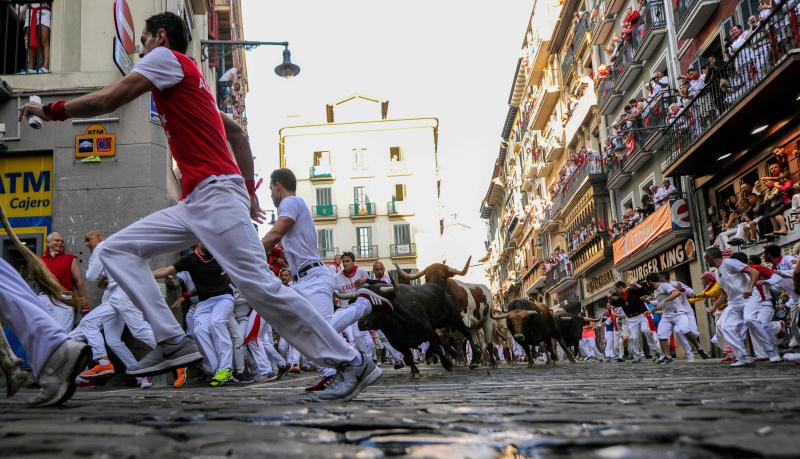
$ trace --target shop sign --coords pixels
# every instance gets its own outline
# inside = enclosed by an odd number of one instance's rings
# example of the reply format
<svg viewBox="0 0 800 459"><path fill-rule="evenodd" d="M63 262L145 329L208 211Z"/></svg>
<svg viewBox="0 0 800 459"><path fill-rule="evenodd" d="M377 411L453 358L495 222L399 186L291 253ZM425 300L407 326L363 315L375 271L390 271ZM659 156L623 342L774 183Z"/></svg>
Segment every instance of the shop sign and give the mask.
<svg viewBox="0 0 800 459"><path fill-rule="evenodd" d="M75 136L75 158L85 158L90 156L109 157L115 156L116 146L116 139L115 134L106 132L105 128L99 124L92 124L87 127L85 134Z"/></svg>
<svg viewBox="0 0 800 459"><path fill-rule="evenodd" d="M613 259L615 265L647 246L665 234L675 229L688 228L689 224L688 211L688 203L683 199L677 199L666 205L659 207L656 211L630 230L622 237L613 243Z"/></svg>
<svg viewBox="0 0 800 459"><path fill-rule="evenodd" d="M52 155L36 155L34 156L18 156L0 157L0 201L12 226L30 228L49 227L51 223L53 194L52 190L53 182L53 168Z"/></svg>
<svg viewBox="0 0 800 459"><path fill-rule="evenodd" d="M586 297L590 297L597 293L603 291L612 285L616 281L613 270L610 269L603 272L596 276L592 277L585 283Z"/></svg>
<svg viewBox="0 0 800 459"><path fill-rule="evenodd" d="M691 238L676 245L646 261L625 272L625 278L628 283L644 279L649 273L667 271L671 270L692 260L696 257L696 246Z"/></svg>
<svg viewBox="0 0 800 459"><path fill-rule="evenodd" d="M158 112L153 95L150 92L150 112L149 119L150 123L155 124L161 126L161 118Z"/></svg>

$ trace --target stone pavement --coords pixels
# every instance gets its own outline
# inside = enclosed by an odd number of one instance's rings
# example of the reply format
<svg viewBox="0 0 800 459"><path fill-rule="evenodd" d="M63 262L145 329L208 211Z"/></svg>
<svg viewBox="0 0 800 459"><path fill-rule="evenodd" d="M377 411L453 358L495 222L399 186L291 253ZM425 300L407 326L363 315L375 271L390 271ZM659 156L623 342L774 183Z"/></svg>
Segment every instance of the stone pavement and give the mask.
<svg viewBox="0 0 800 459"><path fill-rule="evenodd" d="M760 364L756 368L734 369L709 361L692 364L680 362L661 367L653 363L577 363L535 367L502 365L497 370L457 368L449 374L438 367L421 366L423 379L410 381L407 370L386 369L384 378L351 403L314 403L301 389L317 379L310 373L273 383L244 386L134 389L104 388L81 389L63 409L26 409L20 402L33 391L23 391L13 401L0 400L0 456L31 457L59 456L146 457L352 457L365 458L391 456L449 458L562 458L647 458L798 457L800 453L800 367L790 363Z"/></svg>

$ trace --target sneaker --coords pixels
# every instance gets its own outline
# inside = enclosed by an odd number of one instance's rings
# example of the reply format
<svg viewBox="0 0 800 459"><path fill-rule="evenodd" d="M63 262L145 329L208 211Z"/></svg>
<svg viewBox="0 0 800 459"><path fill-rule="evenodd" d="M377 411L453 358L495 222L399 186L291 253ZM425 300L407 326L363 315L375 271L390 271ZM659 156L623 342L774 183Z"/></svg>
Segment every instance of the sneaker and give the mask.
<svg viewBox="0 0 800 459"><path fill-rule="evenodd" d="M730 365L730 367L735 367L733 368L742 367L748 367L753 365L754 364L753 360L747 359L740 359L742 360L738 360Z"/></svg>
<svg viewBox="0 0 800 459"><path fill-rule="evenodd" d="M201 361L203 357L198 350L193 340L189 336L184 336L182 340L176 344L170 344L166 341L157 344L155 348L136 364L128 367L126 374L133 376L150 376L158 374L165 373L177 368L182 368L194 363Z"/></svg>
<svg viewBox="0 0 800 459"><path fill-rule="evenodd" d="M98 163L102 162L102 159L98 156L94 155L83 158L81 161L83 163Z"/></svg>
<svg viewBox="0 0 800 459"><path fill-rule="evenodd" d="M736 359L731 355L727 355L719 361L722 363L731 363L736 361Z"/></svg>
<svg viewBox="0 0 800 459"><path fill-rule="evenodd" d="M634 358L632 361L632 363L640 363L642 359L640 358Z"/></svg>
<svg viewBox="0 0 800 459"><path fill-rule="evenodd" d="M792 348L798 347L798 341L796 337L792 337L789 343L789 347Z"/></svg>
<svg viewBox="0 0 800 459"><path fill-rule="evenodd" d="M617 358L616 361L619 362L625 362L625 359L621 358Z"/></svg>
<svg viewBox="0 0 800 459"><path fill-rule="evenodd" d="M115 373L113 365L110 362L106 364L99 364L84 372L80 373L79 377L86 379L90 379L114 375Z"/></svg>
<svg viewBox="0 0 800 459"><path fill-rule="evenodd" d="M298 364L294 364L289 368L288 372L292 374L299 374L301 373L301 369L299 365Z"/></svg>
<svg viewBox="0 0 800 459"><path fill-rule="evenodd" d="M288 373L290 369L290 365L285 365L281 367L278 367L278 371L276 374L276 378L274 379L278 380L280 379Z"/></svg>
<svg viewBox="0 0 800 459"><path fill-rule="evenodd" d="M383 312L387 313L393 311L393 306L391 302L387 299L375 293L370 290L365 288L358 289L356 292L360 298L365 298L371 302L373 311Z"/></svg>
<svg viewBox="0 0 800 459"><path fill-rule="evenodd" d="M732 238L728 240L729 245L735 246L739 246L745 243L745 242L743 239L739 238Z"/></svg>
<svg viewBox="0 0 800 459"><path fill-rule="evenodd" d="M317 383L309 387L305 388L305 392L312 392L321 391L325 389L328 383L334 376L323 376Z"/></svg>
<svg viewBox="0 0 800 459"><path fill-rule="evenodd" d="M187 378L187 372L186 368L180 368L176 369L176 376L177 374L175 381L173 382L173 386L174 388L178 388L182 387L185 383Z"/></svg>
<svg viewBox="0 0 800 459"><path fill-rule="evenodd" d="M137 383L138 381L139 388L144 389L150 388L153 385L151 377L147 376L139 378L137 378Z"/></svg>
<svg viewBox="0 0 800 459"><path fill-rule="evenodd" d="M85 379L78 376L75 380L77 388L78 387L95 387L98 385L92 380Z"/></svg>
<svg viewBox="0 0 800 459"><path fill-rule="evenodd" d="M7 398L11 398L28 383L28 373L20 369L22 361L21 359L15 358L15 359L3 362L3 372L6 378L6 388Z"/></svg>
<svg viewBox="0 0 800 459"><path fill-rule="evenodd" d="M665 364L673 362L671 357L667 355L663 355L658 361L657 363L660 364Z"/></svg>
<svg viewBox="0 0 800 459"><path fill-rule="evenodd" d="M36 68L35 72L41 74L46 74L50 73L49 69L42 67L37 69Z"/></svg>
<svg viewBox="0 0 800 459"><path fill-rule="evenodd" d="M772 363L776 363L781 362L783 361L782 357L778 354L775 355L769 358L769 362Z"/></svg>
<svg viewBox="0 0 800 459"><path fill-rule="evenodd" d="M57 348L48 359L39 375L38 383L42 388L40 393L28 402L30 406L39 407L59 405L69 400L74 393L76 385L75 379L89 361L90 351L86 344L67 339Z"/></svg>
<svg viewBox="0 0 800 459"><path fill-rule="evenodd" d="M274 373L269 373L267 374L258 376L255 378L255 382L260 383L264 383L274 381L278 379L278 375Z"/></svg>
<svg viewBox="0 0 800 459"><path fill-rule="evenodd" d="M698 353L704 361L705 360L710 358L710 356L702 349L698 349Z"/></svg>
<svg viewBox="0 0 800 459"><path fill-rule="evenodd" d="M233 378L232 378L234 382L242 384L248 384L252 383L256 380L255 379L247 376L247 375L242 372L238 372L233 374Z"/></svg>
<svg viewBox="0 0 800 459"><path fill-rule="evenodd" d="M233 381L233 373L228 369L219 369L214 375L210 383L211 387L218 387L222 385L227 382Z"/></svg>
<svg viewBox="0 0 800 459"><path fill-rule="evenodd" d="M329 383L325 390L316 395L316 399L322 401L331 401L336 400L349 401L356 397L363 389L377 381L382 375L382 370L377 366L363 353L361 353L361 365L356 365L349 363L341 364L337 369L337 374Z"/></svg>

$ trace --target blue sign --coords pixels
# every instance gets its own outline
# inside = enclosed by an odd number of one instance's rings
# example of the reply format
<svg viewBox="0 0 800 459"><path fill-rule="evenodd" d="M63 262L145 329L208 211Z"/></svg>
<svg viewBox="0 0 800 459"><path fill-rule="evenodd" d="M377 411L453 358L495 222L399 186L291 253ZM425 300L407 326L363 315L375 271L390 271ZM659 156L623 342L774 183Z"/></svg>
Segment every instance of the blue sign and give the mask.
<svg viewBox="0 0 800 459"><path fill-rule="evenodd" d="M161 126L161 118L156 107L156 106L152 92L150 95L150 122L157 125Z"/></svg>

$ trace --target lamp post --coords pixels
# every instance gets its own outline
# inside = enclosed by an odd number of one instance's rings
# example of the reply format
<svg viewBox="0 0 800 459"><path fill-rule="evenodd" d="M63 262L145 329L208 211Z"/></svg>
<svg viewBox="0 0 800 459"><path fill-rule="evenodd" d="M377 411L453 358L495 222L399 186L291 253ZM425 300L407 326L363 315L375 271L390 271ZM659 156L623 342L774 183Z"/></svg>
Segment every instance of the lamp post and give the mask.
<svg viewBox="0 0 800 459"><path fill-rule="evenodd" d="M298 75L300 72L300 67L291 62L291 54L288 48L289 42L240 41L236 40L201 40L201 60L205 61L210 58L208 52L209 48L221 49L222 73L226 70L224 67L225 57L238 49L243 49L247 51L254 49L260 46L283 46L283 62L275 67L274 71L279 76L288 79Z"/></svg>

